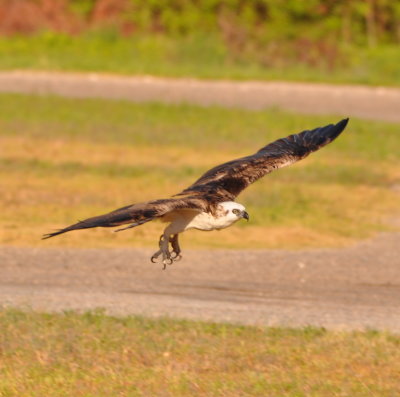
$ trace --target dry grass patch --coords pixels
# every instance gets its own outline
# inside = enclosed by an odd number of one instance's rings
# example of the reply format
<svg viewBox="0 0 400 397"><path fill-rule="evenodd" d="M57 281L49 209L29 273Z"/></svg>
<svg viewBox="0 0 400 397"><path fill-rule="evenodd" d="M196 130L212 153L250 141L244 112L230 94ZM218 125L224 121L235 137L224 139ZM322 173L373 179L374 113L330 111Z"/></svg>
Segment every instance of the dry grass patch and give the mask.
<svg viewBox="0 0 400 397"><path fill-rule="evenodd" d="M129 146L118 144L105 143L74 142L64 139L55 139L50 141L42 138L0 136L0 143L4 154L1 158L27 161L31 160L60 165L67 163L79 163L85 165L93 165L112 164L126 166L140 165L145 166L186 166L189 158L192 165L204 167L213 166L215 161L220 162L229 161L234 156L245 155L244 151L241 155L236 151L223 151L212 148L207 149L207 156L201 151L188 147L165 145L161 148L156 146L142 145Z"/></svg>
<svg viewBox="0 0 400 397"><path fill-rule="evenodd" d="M400 393L400 337L384 332L334 332L312 327L297 329L249 327L167 319L152 320L139 317L113 318L100 312L52 314L19 311L8 309L0 312L0 324L2 331L0 339L0 395L5 397L62 396L225 396L318 397L344 396L361 397L370 396L391 397Z"/></svg>
<svg viewBox="0 0 400 397"><path fill-rule="evenodd" d="M109 230L91 230L68 234L46 242L39 241L41 234L91 216L106 212L131 203L169 196L182 190L212 166L250 153L274 139L299 131L306 126L322 125L328 121L319 117L297 116L275 112L257 112L184 106L146 105L90 100L74 100L6 95L0 97L0 221L0 243L7 244L90 246L154 246L163 226L157 222L115 235ZM237 200L245 204L251 216L250 223L240 222L234 227L221 232L221 238L215 238L210 233L191 232L182 238L187 247L293 248L344 245L382 230L390 229L383 220L400 215L399 192L391 188L400 182L398 159L400 140L394 126L382 123L364 123L352 120L347 130L335 143L295 165L273 173L246 190ZM268 134L261 133L264 123L268 124Z"/></svg>

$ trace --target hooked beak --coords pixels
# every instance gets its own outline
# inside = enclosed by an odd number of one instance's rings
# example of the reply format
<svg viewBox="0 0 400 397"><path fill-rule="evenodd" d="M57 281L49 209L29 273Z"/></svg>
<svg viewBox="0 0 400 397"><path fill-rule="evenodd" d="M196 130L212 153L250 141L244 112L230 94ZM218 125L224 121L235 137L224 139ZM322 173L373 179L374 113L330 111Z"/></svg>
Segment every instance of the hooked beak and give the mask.
<svg viewBox="0 0 400 397"><path fill-rule="evenodd" d="M242 214L242 218L247 219L245 220L249 221L249 214L245 211L243 211Z"/></svg>

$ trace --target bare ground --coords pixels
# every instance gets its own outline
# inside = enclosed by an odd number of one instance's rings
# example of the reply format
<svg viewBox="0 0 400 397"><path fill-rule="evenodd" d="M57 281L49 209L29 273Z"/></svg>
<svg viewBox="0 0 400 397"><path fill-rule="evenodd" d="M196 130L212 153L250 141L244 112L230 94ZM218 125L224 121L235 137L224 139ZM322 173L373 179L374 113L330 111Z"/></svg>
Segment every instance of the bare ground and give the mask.
<svg viewBox="0 0 400 397"><path fill-rule="evenodd" d="M53 94L71 97L97 97L111 99L123 99L138 102L154 101L169 103L179 103L186 102L204 106L215 105L256 109L275 107L306 114L332 114L395 122L400 122L400 88L375 87L284 82L271 82L249 81L245 82L163 78L144 76L127 76L50 72L16 71L1 71L0 76L0 92L9 92L39 94Z"/></svg>
<svg viewBox="0 0 400 397"><path fill-rule="evenodd" d="M160 265L148 262L152 250L124 249L98 249L30 248L0 247L0 304L7 306L27 306L35 309L57 311L68 309L85 310L101 307L111 314L142 314L150 316L166 316L247 324L297 326L311 325L337 329L385 329L400 333L400 261L399 254L400 234L383 234L376 238L345 249L324 249L292 252L280 250L258 251L187 251L182 261L174 264L163 271Z"/></svg>

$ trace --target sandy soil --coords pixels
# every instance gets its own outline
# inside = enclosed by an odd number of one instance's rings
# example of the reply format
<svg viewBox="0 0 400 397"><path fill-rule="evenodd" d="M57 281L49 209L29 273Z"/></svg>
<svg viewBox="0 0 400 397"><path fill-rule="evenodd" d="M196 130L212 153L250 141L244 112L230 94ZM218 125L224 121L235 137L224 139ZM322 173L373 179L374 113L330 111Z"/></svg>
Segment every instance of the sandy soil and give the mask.
<svg viewBox="0 0 400 397"><path fill-rule="evenodd" d="M160 265L148 262L152 250L122 249L61 249L2 247L0 251L0 305L27 306L37 309L56 311L67 309L85 310L101 307L114 314L143 314L151 316L167 316L248 324L300 326L307 325L322 326L333 329L386 329L400 332L400 258L399 254L400 234L382 234L377 238L346 249L329 249L292 252L288 251L187 251L182 261L162 270Z"/></svg>
<svg viewBox="0 0 400 397"><path fill-rule="evenodd" d="M307 114L335 114L341 117L352 116L374 120L400 122L400 88L354 86L283 82L257 82L209 81L190 79L180 79L132 76L66 73L19 71L1 71L0 76L0 92L9 92L43 94L55 94L70 97L96 97L112 99L124 99L137 102L154 101L169 103L178 103L187 102L205 106L212 105L258 109L274 107Z"/></svg>

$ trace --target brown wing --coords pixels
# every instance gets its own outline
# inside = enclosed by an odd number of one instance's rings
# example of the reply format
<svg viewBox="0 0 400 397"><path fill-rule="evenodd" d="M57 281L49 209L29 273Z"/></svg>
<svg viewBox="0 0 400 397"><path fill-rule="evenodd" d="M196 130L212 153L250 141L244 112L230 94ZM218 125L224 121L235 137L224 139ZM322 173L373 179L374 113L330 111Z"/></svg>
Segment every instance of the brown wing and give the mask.
<svg viewBox="0 0 400 397"><path fill-rule="evenodd" d="M298 134L294 134L269 144L252 155L234 160L228 162L217 166L208 171L189 187L177 195L208 196L212 197L218 201L223 201L232 200L243 190L252 183L274 170L291 164L304 158L313 152L333 141L344 129L348 123L348 119L344 119L335 125L331 124L327 126L305 131Z"/></svg>
<svg viewBox="0 0 400 397"><path fill-rule="evenodd" d="M135 204L124 207L103 215L92 217L52 233L46 234L42 237L45 239L67 232L74 230L98 227L114 227L126 224L131 224L125 229L138 226L163 216L175 210L186 209L202 212L210 210L209 205L206 200L200 197L186 197L184 198L176 198L156 200L144 203Z"/></svg>
<svg viewBox="0 0 400 397"><path fill-rule="evenodd" d="M219 202L232 200L246 187L261 177L275 169L291 164L303 158L327 144L337 137L344 129L349 119L345 119L335 125L330 125L297 134L291 135L286 138L278 140L264 147L253 155L245 157L222 164L208 171L192 185L176 196L182 197L158 200L126 206L106 214L89 218L55 232L44 235L44 239L74 230L98 227L114 227L126 224L130 224L125 228L135 227L165 215L176 210L187 209L202 212L215 212Z"/></svg>

